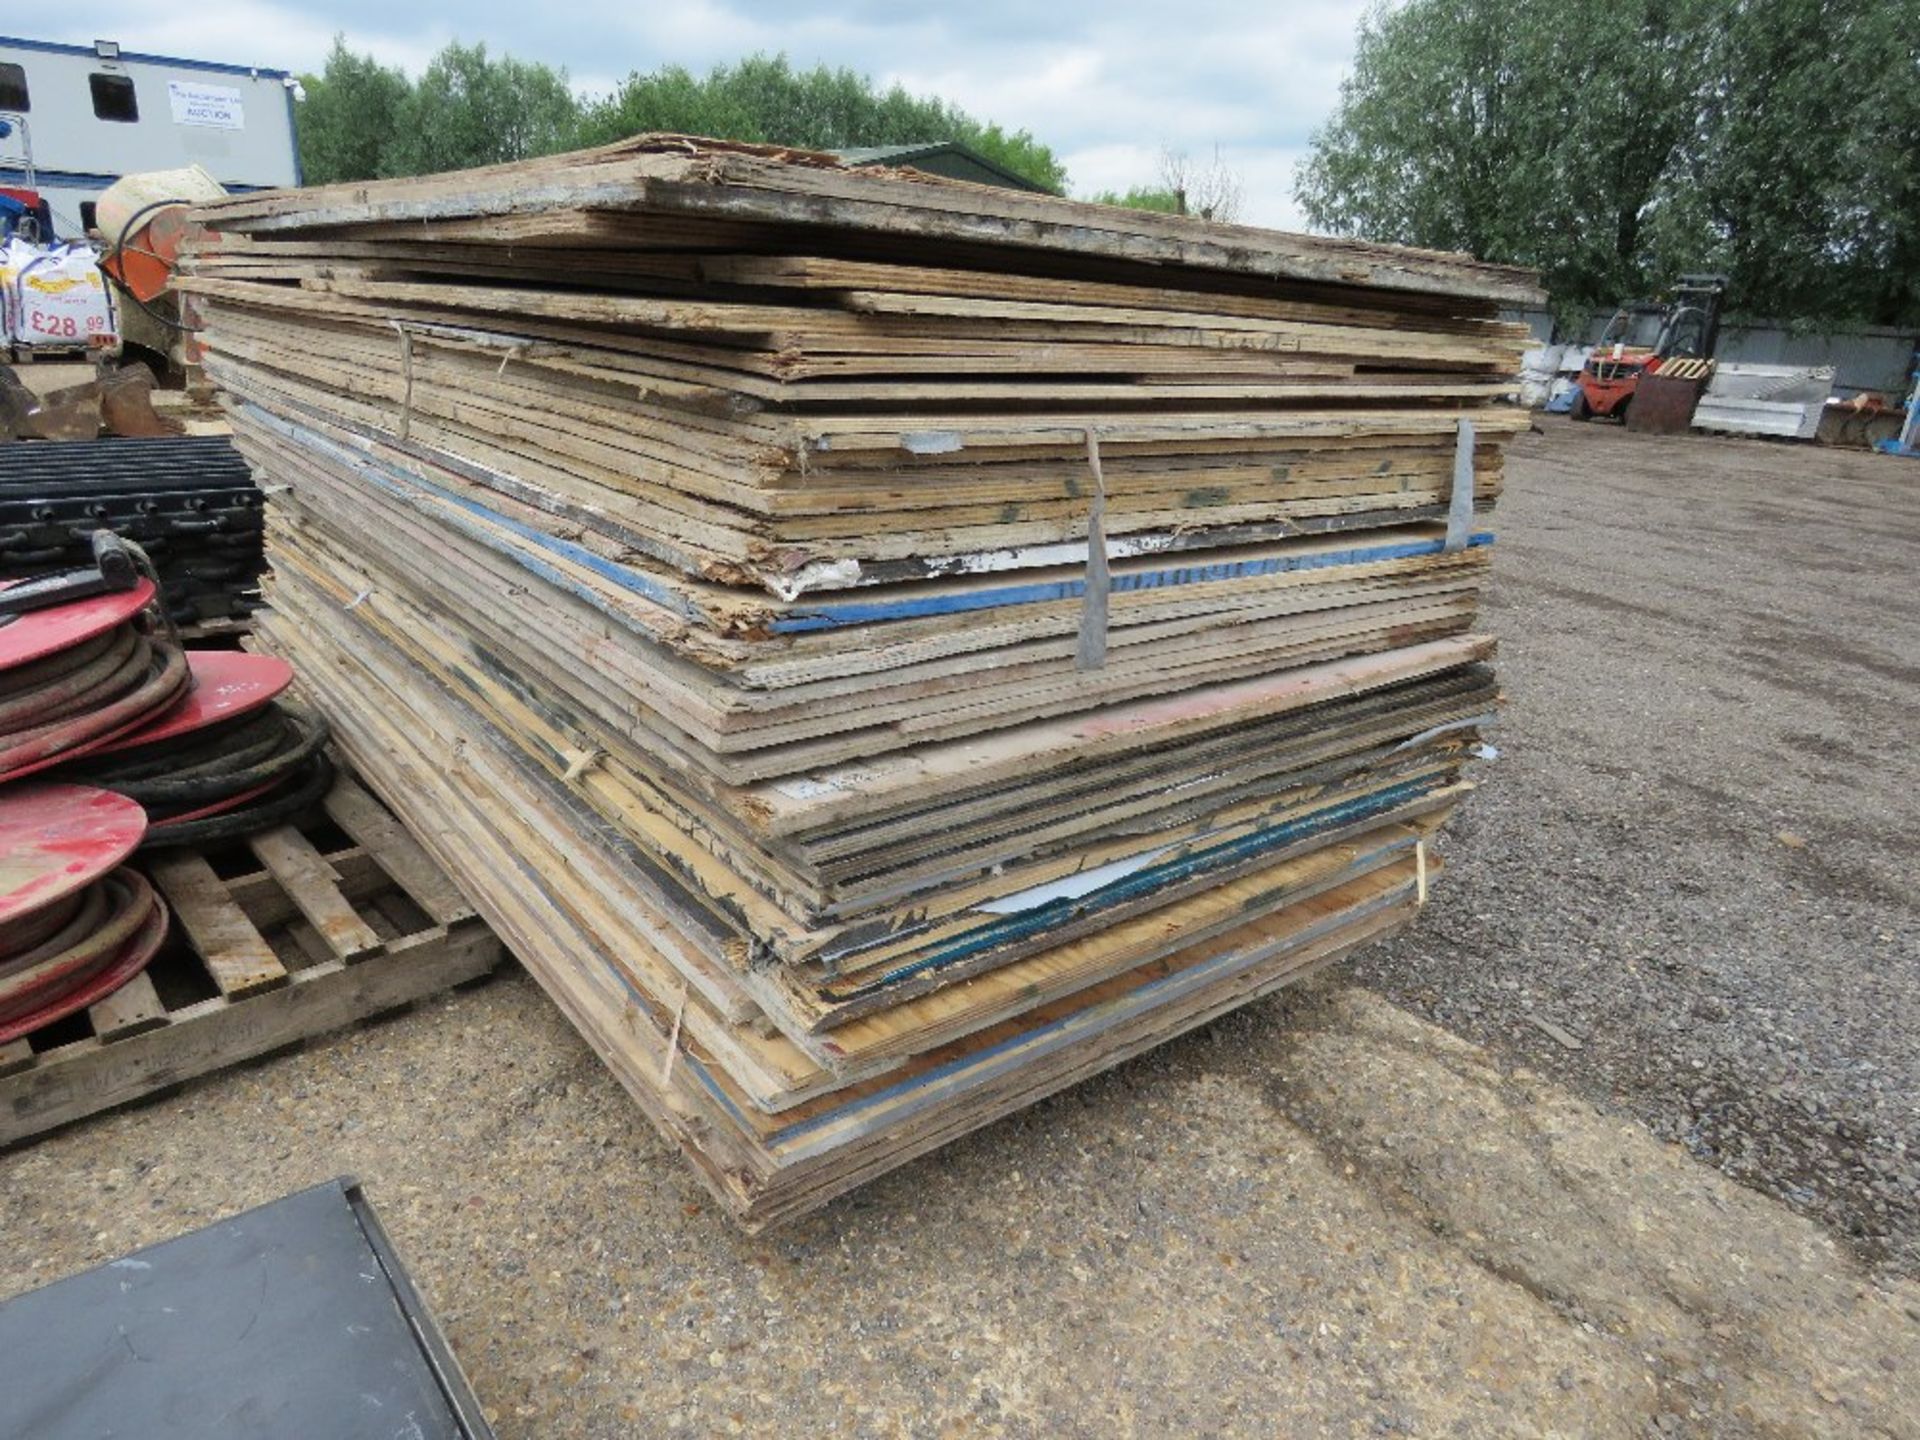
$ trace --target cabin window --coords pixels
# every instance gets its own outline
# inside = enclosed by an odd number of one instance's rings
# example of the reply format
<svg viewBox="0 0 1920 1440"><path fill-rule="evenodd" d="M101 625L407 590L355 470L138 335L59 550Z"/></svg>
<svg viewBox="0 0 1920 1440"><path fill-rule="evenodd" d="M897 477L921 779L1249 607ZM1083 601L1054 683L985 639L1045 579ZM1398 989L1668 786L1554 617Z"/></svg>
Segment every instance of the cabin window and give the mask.
<svg viewBox="0 0 1920 1440"><path fill-rule="evenodd" d="M94 114L102 120L126 123L137 122L139 117L137 99L133 81L128 77L103 73L94 73L89 76Z"/></svg>
<svg viewBox="0 0 1920 1440"><path fill-rule="evenodd" d="M31 108L29 92L25 72L20 64L0 61L0 111L29 112Z"/></svg>

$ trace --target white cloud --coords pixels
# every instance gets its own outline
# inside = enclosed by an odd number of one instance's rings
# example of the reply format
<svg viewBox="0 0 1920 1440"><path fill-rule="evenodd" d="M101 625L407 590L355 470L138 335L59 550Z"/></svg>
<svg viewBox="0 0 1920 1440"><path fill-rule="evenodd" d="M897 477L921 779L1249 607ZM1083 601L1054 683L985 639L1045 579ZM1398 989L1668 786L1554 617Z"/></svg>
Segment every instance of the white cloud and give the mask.
<svg viewBox="0 0 1920 1440"><path fill-rule="evenodd" d="M207 0L203 3L123 13L111 19L51 25L43 38L87 45L97 38L115 39L128 50L296 71L320 69L335 34L346 28L354 48L415 74L456 34L454 25L433 19L410 30L394 30L382 25L347 27L331 18L322 6L273 3L269 0ZM48 20L58 20L70 11L48 10Z"/></svg>
<svg viewBox="0 0 1920 1440"><path fill-rule="evenodd" d="M416 74L448 40L485 41L492 50L566 66L580 94L606 94L629 72L675 62L697 71L759 51L787 53L797 65L844 65L919 92L941 95L1008 129L1026 129L1063 156L1076 194L1152 182L1164 147L1210 158L1216 148L1243 180L1246 219L1260 224L1298 224L1290 189L1293 165L1336 100L1364 0L1333 0L1310 6L1261 0L1107 0L1099 3L974 0L958 5L922 0L795 0L776 5L744 0L685 0L636 6L628 0L474 0L467 4L397 6L372 0L199 0L193 5L126 11L106 29L127 48L296 70L317 70L337 31L354 47ZM46 37L90 42L101 22L58 25Z"/></svg>

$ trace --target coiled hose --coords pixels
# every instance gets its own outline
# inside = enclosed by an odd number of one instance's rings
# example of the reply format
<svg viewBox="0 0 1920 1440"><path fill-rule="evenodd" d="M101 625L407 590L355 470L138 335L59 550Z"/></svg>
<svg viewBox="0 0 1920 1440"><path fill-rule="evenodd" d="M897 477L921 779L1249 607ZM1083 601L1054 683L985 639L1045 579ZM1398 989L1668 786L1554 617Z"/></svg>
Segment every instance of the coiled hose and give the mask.
<svg viewBox="0 0 1920 1440"><path fill-rule="evenodd" d="M132 621L44 659L0 673L0 779L122 731L155 714L183 694L191 678L185 654L177 644L147 634Z"/></svg>
<svg viewBox="0 0 1920 1440"><path fill-rule="evenodd" d="M82 758L62 772L62 779L118 792L146 807L151 821L142 849L210 842L256 832L296 817L324 795L333 770L322 750L330 735L324 720L310 710L282 702L203 730L90 760Z"/></svg>
<svg viewBox="0 0 1920 1440"><path fill-rule="evenodd" d="M6 1043L105 997L145 967L164 937L168 921L166 906L147 878L124 866L85 889L66 910L66 922L27 949L0 955L0 1043Z"/></svg>

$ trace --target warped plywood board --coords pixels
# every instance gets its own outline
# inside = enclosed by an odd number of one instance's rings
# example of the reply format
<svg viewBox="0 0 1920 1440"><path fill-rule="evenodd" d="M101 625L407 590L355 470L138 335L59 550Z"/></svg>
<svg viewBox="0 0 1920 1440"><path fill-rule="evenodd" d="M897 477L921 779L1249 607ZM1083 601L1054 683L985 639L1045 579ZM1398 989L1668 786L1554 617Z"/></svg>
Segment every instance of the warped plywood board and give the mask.
<svg viewBox="0 0 1920 1440"><path fill-rule="evenodd" d="M1373 287L1470 297L1510 306L1538 303L1542 295L1533 272L1476 261L1469 256L1298 235L1102 206L943 179L915 171L850 167L831 155L670 135L644 135L593 150L436 176L253 193L214 203L195 213L207 229L243 235L285 235L393 223L504 219L510 223L531 218L548 232L596 212L626 212L677 220L717 220L736 228L759 224L849 228L914 243L952 240L1145 262L1346 287Z"/></svg>
<svg viewBox="0 0 1920 1440"><path fill-rule="evenodd" d="M699 997L655 980L633 962L633 946L610 954L567 872L536 886L515 883L527 839L519 827L537 802L499 777L486 786L427 783L444 759L383 713L368 707L350 656L293 641L312 694L341 718L343 740L356 762L384 775L408 825L480 901L480 908L604 1057L657 1124L680 1144L715 1194L741 1222L753 1230L810 1210L866 1179L1310 970L1406 922L1439 863L1431 856L1391 863L1304 899L1268 921L1244 924L1203 943L1066 993L858 1081L821 1088L822 1074L795 1055L786 1056L790 1094L776 1111L757 1106L720 1058L730 1048L721 1036L698 1040L692 1020Z"/></svg>

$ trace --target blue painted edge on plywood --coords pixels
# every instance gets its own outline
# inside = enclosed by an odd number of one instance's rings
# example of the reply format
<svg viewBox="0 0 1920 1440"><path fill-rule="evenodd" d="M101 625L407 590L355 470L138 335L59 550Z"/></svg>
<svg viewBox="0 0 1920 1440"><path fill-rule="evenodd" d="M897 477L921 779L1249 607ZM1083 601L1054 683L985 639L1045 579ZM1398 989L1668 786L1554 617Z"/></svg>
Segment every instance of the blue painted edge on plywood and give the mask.
<svg viewBox="0 0 1920 1440"><path fill-rule="evenodd" d="M1086 592L1083 574L1070 579L1010 583L975 592L813 604L770 622L774 633L805 633L874 623L1076 599ZM1248 579L1282 573L1441 554L1445 541L1438 539L1354 545L1337 550L1180 564L1112 576L1110 589L1125 592ZM571 542L531 527L416 475L391 470L368 457L356 457L357 468L375 468L505 530L524 542L583 566L611 584L667 608L683 618L704 622L706 618L670 587ZM550 572L517 547L504 545L493 537L473 537L552 580ZM340 448L294 421L279 423L344 455ZM1483 530L1469 538L1470 547L1492 545L1495 536ZM568 584L569 593L581 593L580 587Z"/></svg>
<svg viewBox="0 0 1920 1440"><path fill-rule="evenodd" d="M957 613L1004 606L1078 599L1086 593L1083 576L1069 580L1016 584L971 594L912 597L891 601L823 602L803 611L791 611L770 626L777 633L802 633L856 624ZM1351 564L1372 563L1441 553L1445 541L1437 540L1362 546L1295 556L1268 556L1260 559L1201 562L1111 576L1109 591L1128 592L1255 578L1266 575ZM1481 531L1469 538L1469 546L1490 545L1494 534Z"/></svg>
<svg viewBox="0 0 1920 1440"><path fill-rule="evenodd" d="M982 951L1028 938L1082 916L1096 914L1205 872L1247 860L1351 822L1368 819L1419 798L1439 785L1438 780L1417 780L1328 806L1296 819L1140 869L1077 897L1062 896L1029 910L974 927L913 960L860 985L843 989L823 987L828 1000L842 1002L880 991L900 981L962 961Z"/></svg>
<svg viewBox="0 0 1920 1440"><path fill-rule="evenodd" d="M673 591L572 543L545 534L413 474L394 470L369 456L358 454L294 420L289 420L249 401L240 402L257 419L297 442L312 445L330 454L414 510L405 489L411 487L594 571L613 584L688 619L700 619ZM461 531L477 543L506 556L563 590L604 613L611 613L595 593L549 565L490 534L463 526Z"/></svg>

